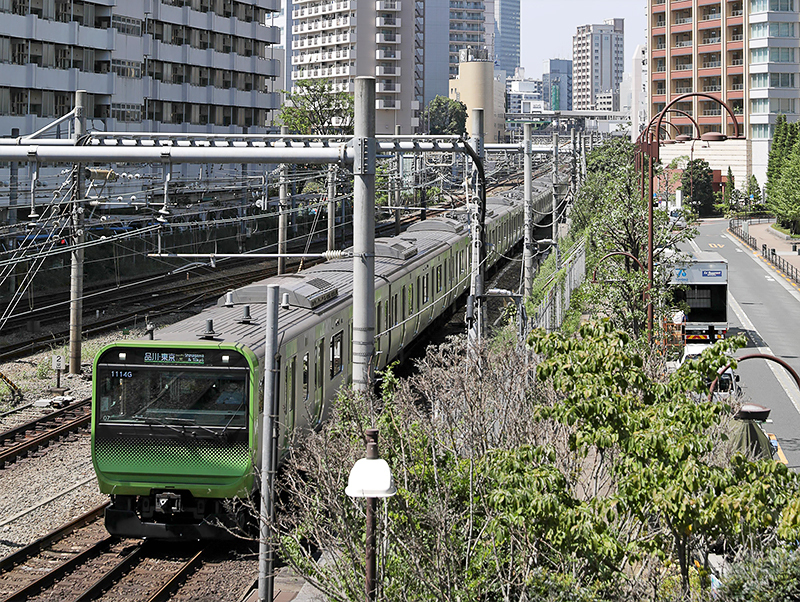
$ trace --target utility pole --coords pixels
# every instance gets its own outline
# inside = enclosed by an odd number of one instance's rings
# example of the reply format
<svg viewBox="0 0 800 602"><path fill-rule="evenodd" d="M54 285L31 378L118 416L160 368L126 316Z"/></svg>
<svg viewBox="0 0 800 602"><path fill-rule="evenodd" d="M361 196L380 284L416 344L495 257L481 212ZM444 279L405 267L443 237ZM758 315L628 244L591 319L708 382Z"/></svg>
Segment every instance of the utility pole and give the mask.
<svg viewBox="0 0 800 602"><path fill-rule="evenodd" d="M558 211L559 199L558 188L559 184L558 180L559 158L559 136L557 132L553 134L553 165L552 188L552 237L554 249L556 256L556 269L560 269L560 261L558 243Z"/></svg>
<svg viewBox="0 0 800 602"><path fill-rule="evenodd" d="M278 234L278 254L283 255L286 253L287 227L288 185L287 177L288 169L288 164L282 163L279 169L279 211ZM278 257L277 274L285 274L286 259L283 257ZM289 130L287 126L281 126L281 135L288 136Z"/></svg>
<svg viewBox="0 0 800 602"><path fill-rule="evenodd" d="M576 133L574 127L570 128L571 150L571 191L573 198L577 193L577 162Z"/></svg>
<svg viewBox="0 0 800 602"><path fill-rule="evenodd" d="M402 172L402 153L396 153L397 168L395 180L394 194L395 218L395 235L398 236L401 232L401 210L400 212L401 198ZM401 134L401 125L395 125L395 136L399 137Z"/></svg>
<svg viewBox="0 0 800 602"><path fill-rule="evenodd" d="M483 332L485 310L482 300L484 284L484 267L482 260L483 242L481 232L480 208L481 200L480 183L477 177L477 168L473 166L473 174L476 179L476 185L477 191L473 191L474 195L470 210L472 230L472 262L470 295L473 301L473 312L468 334L469 342L473 345L477 344L481 339ZM483 153L484 112L483 108L474 108L473 115L472 135L469 143L482 161Z"/></svg>
<svg viewBox="0 0 800 602"><path fill-rule="evenodd" d="M524 123L524 235L524 245L523 254L524 276L523 297L527 298L531 295L534 276L533 248L534 242L534 225L532 183L532 123Z"/></svg>
<svg viewBox="0 0 800 602"><path fill-rule="evenodd" d="M82 246L84 241L83 220L83 208L80 203L82 196L82 169L80 164L75 164L72 176L73 181L72 226L72 242L70 284L70 355L69 370L71 374L79 374L81 370L82 301L83 291L84 251ZM86 132L86 122L85 113L88 97L88 92L84 90L77 90L75 98L75 114L74 141L77 145Z"/></svg>
<svg viewBox="0 0 800 602"><path fill-rule="evenodd" d="M336 203L335 201L337 192L336 188L336 166L329 163L327 177L327 214L328 218L327 239L327 250L331 251L335 250L335 219Z"/></svg>
<svg viewBox="0 0 800 602"><path fill-rule="evenodd" d="M354 174L353 283L353 387L356 392L368 393L372 386L372 363L374 359L375 315L375 281L374 277L375 231L375 172L376 154L375 125L375 91L376 81L374 77L359 76L355 81Z"/></svg>
<svg viewBox="0 0 800 602"><path fill-rule="evenodd" d="M275 519L274 498L274 480L277 468L278 414L276 359L278 348L278 313L280 289L279 285L272 284L267 287L267 307L265 341L264 393L262 426L261 487L258 593L258 602L272 602L274 598L274 549L269 541L270 537L269 530Z"/></svg>

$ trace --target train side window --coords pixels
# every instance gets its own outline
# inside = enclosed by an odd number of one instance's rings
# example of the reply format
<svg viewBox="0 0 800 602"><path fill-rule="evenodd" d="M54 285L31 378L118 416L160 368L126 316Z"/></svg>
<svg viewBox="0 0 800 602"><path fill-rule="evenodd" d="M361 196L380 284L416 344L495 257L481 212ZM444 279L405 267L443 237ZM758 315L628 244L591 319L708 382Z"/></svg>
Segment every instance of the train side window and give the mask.
<svg viewBox="0 0 800 602"><path fill-rule="evenodd" d="M388 330L392 323L392 316L390 303L388 299L384 303L384 316L385 322L383 331Z"/></svg>
<svg viewBox="0 0 800 602"><path fill-rule="evenodd" d="M401 311L400 316L400 321L404 321L406 317L406 288L407 287L403 286L400 295L400 307Z"/></svg>
<svg viewBox="0 0 800 602"><path fill-rule="evenodd" d="M309 393L309 354L305 352L303 359L303 363L302 367L303 371L302 376L302 397L303 401L307 401Z"/></svg>
<svg viewBox="0 0 800 602"><path fill-rule="evenodd" d="M285 377L285 394L284 401L285 403L284 408L293 407L296 392L295 385L296 356L292 356L287 363Z"/></svg>
<svg viewBox="0 0 800 602"><path fill-rule="evenodd" d="M408 314L409 316L413 315L414 311L414 286L412 282L408 287Z"/></svg>
<svg viewBox="0 0 800 602"><path fill-rule="evenodd" d="M416 285L417 292L416 303L417 311L419 311L422 305L421 298L421 293L420 278L418 275Z"/></svg>
<svg viewBox="0 0 800 602"><path fill-rule="evenodd" d="M377 332L376 335L382 331L381 325L382 315L382 305L380 301L375 305L375 323Z"/></svg>
<svg viewBox="0 0 800 602"><path fill-rule="evenodd" d="M442 275L442 265L438 265L436 269L436 293L440 293L442 289L442 282L443 284Z"/></svg>
<svg viewBox="0 0 800 602"><path fill-rule="evenodd" d="M330 375L332 379L342 371L343 332L342 330L331 338L330 347Z"/></svg>
<svg viewBox="0 0 800 602"><path fill-rule="evenodd" d="M423 289L422 293L423 299L423 304L427 304L429 301L429 274L425 274L423 278Z"/></svg>
<svg viewBox="0 0 800 602"><path fill-rule="evenodd" d="M391 316L392 314L391 326L396 326L398 322L398 295L394 294L392 298Z"/></svg>
<svg viewBox="0 0 800 602"><path fill-rule="evenodd" d="M449 260L450 266L449 270L450 278L450 282L452 283L454 279L454 258L451 256Z"/></svg>

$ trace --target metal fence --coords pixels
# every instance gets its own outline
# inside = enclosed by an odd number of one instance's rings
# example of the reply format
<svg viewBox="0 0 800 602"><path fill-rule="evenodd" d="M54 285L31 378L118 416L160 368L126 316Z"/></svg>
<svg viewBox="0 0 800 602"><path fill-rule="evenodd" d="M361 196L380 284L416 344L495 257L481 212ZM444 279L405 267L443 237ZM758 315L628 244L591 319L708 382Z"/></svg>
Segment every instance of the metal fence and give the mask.
<svg viewBox="0 0 800 602"><path fill-rule="evenodd" d="M543 328L550 333L562 324L566 311L570 306L571 293L581 285L585 279L586 269L586 256L585 241L581 241L573 250L569 257L563 262L563 266L554 276L550 286L530 321L530 328ZM565 271L563 280L558 276Z"/></svg>
<svg viewBox="0 0 800 602"><path fill-rule="evenodd" d="M761 256L788 277L796 283L800 285L800 271L777 254L774 248L770 248L765 244L761 244L759 249L758 240L749 234L748 227L750 223L766 223L773 220L767 219L741 220L736 219L729 222L729 231L740 239L746 244L753 249L760 252ZM800 243L792 243L793 251L800 247Z"/></svg>

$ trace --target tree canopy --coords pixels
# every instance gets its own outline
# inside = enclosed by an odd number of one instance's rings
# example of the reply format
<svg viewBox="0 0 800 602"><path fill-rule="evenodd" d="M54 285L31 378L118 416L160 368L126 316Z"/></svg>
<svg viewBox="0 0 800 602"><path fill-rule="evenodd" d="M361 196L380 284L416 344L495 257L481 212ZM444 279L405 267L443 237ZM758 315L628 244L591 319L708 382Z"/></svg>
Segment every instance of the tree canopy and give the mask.
<svg viewBox="0 0 800 602"><path fill-rule="evenodd" d="M713 174L709 165L704 159L694 159L689 161L683 171L681 179L681 186L684 197L694 212L701 216L707 216L713 213L714 198L713 189Z"/></svg>
<svg viewBox="0 0 800 602"><path fill-rule="evenodd" d="M423 127L429 134L448 135L465 135L466 129L467 110L465 103L438 95L425 106L422 118L423 122Z"/></svg>
<svg viewBox="0 0 800 602"><path fill-rule="evenodd" d="M283 91L286 95L286 101L282 106L278 119L281 124L288 127L291 132L304 135L316 135L352 134L354 122L354 97L346 92L334 91L331 82L323 79L296 81L294 92Z"/></svg>

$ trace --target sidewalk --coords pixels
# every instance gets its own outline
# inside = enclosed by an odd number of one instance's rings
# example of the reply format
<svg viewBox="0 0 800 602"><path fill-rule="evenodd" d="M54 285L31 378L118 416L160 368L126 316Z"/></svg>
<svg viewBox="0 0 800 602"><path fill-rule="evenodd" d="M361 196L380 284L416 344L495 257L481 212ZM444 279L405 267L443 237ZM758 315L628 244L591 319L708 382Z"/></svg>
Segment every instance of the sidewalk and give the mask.
<svg viewBox="0 0 800 602"><path fill-rule="evenodd" d="M761 256L762 260L770 264L788 280L797 285L800 284L800 239L791 240L785 235L772 228L772 223L751 223L743 222L739 226L738 231L742 235L737 235L734 228L730 229L736 238Z"/></svg>
<svg viewBox="0 0 800 602"><path fill-rule="evenodd" d="M324 602L328 599L312 586L287 567L283 567L277 570L274 583L275 602ZM245 602L258 602L258 593L255 589L245 598Z"/></svg>

